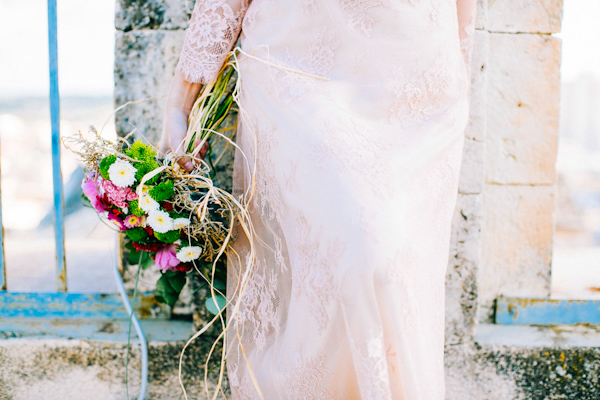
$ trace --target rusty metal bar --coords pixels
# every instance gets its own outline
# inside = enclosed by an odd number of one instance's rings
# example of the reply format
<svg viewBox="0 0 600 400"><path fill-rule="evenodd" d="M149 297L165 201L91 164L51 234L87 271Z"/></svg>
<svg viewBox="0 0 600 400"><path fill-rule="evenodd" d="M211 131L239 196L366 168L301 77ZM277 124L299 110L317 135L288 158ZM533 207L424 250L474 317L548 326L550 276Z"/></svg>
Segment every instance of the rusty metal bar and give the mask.
<svg viewBox="0 0 600 400"><path fill-rule="evenodd" d="M547 298L524 298L500 297L496 300L495 320L497 324L514 325L563 325L586 324L596 325L600 324L600 300L551 299Z"/></svg>
<svg viewBox="0 0 600 400"><path fill-rule="evenodd" d="M0 292L0 319L9 318L33 318L84 319L128 319L130 315L127 311L119 294L115 293L70 293L66 292L46 293L32 293ZM153 317L153 307L158 305L152 292L140 293L135 305L136 313L142 318Z"/></svg>
<svg viewBox="0 0 600 400"><path fill-rule="evenodd" d="M60 134L60 101L58 81L58 59L57 36L57 7L56 0L48 0L48 32L49 54L50 96L50 104L52 139L53 194L54 206L54 221L56 248L57 274L57 291L67 291L65 247L64 222L65 217L63 183L61 167Z"/></svg>

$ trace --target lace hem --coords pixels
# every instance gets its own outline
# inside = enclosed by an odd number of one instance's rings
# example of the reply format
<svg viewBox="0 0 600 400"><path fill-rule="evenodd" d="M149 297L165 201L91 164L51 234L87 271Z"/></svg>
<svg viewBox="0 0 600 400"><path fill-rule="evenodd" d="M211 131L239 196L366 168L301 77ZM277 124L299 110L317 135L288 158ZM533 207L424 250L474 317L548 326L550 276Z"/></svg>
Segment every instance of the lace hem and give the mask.
<svg viewBox="0 0 600 400"><path fill-rule="evenodd" d="M242 0L239 5L239 9L236 13L225 0L197 0L185 36L184 42L176 70L183 75L184 79L190 82L206 84L216 79L226 57L237 38L240 31L242 18L249 4L249 0Z"/></svg>

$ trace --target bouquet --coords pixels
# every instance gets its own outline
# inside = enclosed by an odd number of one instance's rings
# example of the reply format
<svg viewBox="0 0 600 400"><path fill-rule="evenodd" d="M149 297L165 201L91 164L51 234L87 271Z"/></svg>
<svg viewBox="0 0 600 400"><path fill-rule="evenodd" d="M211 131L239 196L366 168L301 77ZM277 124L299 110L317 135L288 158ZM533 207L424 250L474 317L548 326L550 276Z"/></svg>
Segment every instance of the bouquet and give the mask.
<svg viewBox="0 0 600 400"><path fill-rule="evenodd" d="M215 172L210 138L214 135L237 147L231 138L223 133L236 127L223 125L235 102L236 89L232 87L235 66L231 54L214 83L204 86L190 114L188 132L182 144L187 152L196 162L195 170L189 173L179 167L175 154L160 155L154 147L139 140L131 141L134 131L115 143L102 138L94 127L90 127L92 138L87 138L80 132L72 137L63 137L63 144L81 158L86 174L82 186L84 200L104 218L124 234L124 245L129 251L129 262L147 267L153 261L162 274L156 285L155 300L173 306L186 283L189 273L198 272L210 286L211 295L204 303L212 314L218 315L225 307L226 264L224 255L233 239L232 228L235 220L242 224L244 233L252 232L250 219L247 213L247 202L218 187L213 180ZM206 160L198 157L204 143L209 143Z"/></svg>

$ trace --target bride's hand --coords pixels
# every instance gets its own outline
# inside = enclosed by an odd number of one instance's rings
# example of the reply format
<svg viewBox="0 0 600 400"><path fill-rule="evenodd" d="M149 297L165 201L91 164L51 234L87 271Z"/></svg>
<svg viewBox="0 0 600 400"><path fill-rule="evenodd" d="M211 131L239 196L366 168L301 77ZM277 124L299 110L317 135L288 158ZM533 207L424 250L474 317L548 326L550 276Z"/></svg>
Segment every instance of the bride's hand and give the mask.
<svg viewBox="0 0 600 400"><path fill-rule="evenodd" d="M189 114L201 88L202 84L198 83L193 83L186 81L180 73L176 72L170 86L163 118L162 133L159 146L159 150L163 155L172 152L182 157L185 153L183 146L183 141L187 132ZM188 155L178 159L179 165L187 171L190 172L195 168L192 160ZM200 152L200 157L204 158L208 149L208 143L205 142Z"/></svg>

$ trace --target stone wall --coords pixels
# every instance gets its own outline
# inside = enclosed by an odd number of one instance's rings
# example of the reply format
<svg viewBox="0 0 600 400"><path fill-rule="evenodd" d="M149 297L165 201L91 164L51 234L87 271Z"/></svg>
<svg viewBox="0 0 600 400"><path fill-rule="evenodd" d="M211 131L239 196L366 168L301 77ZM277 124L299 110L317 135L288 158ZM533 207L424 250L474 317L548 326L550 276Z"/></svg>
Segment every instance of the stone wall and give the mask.
<svg viewBox="0 0 600 400"><path fill-rule="evenodd" d="M494 299L499 296L548 297L550 292L551 265L557 178L555 165L558 140L561 42L551 34L560 31L562 0L479 0L476 39L472 68L471 120L467 131L458 197L452 229L453 233L447 278L446 370L448 399L525 399L529 400L566 399L600 399L598 352L600 337L598 328L586 326L503 326L493 324Z"/></svg>

